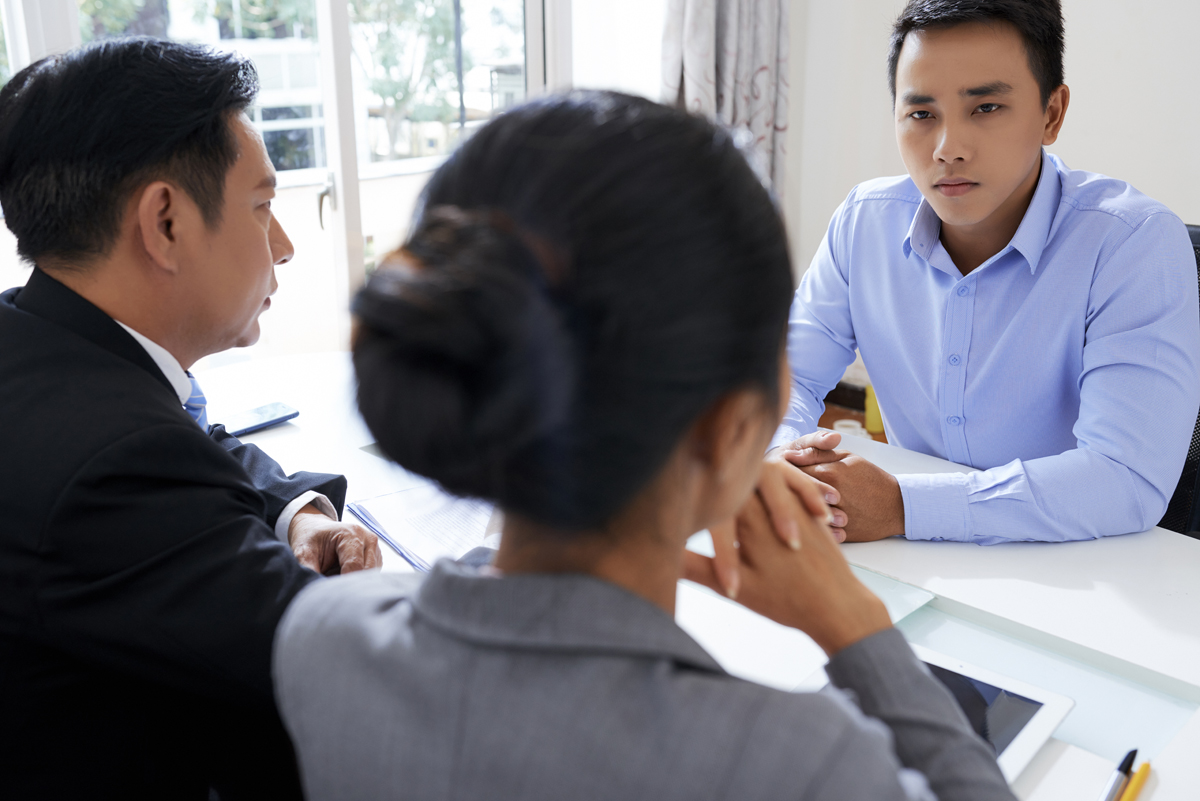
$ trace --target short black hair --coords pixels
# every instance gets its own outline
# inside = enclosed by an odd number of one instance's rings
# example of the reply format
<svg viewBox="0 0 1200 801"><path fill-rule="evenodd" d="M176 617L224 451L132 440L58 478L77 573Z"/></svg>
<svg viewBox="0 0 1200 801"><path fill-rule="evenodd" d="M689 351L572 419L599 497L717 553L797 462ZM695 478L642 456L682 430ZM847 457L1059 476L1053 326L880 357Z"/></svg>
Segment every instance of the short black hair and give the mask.
<svg viewBox="0 0 1200 801"><path fill-rule="evenodd" d="M485 498L541 524L576 530L603 527L655 476L690 425L721 396L741 388L759 389L776 409L785 330L794 285L780 213L728 132L701 117L627 95L605 92L576 92L529 103L490 122L462 145L429 181L418 218L400 257L421 269L377 271L354 302L360 326L354 344L360 410L384 453L412 471L434 479L456 494Z"/></svg>
<svg viewBox="0 0 1200 801"><path fill-rule="evenodd" d="M897 64L906 35L915 31L943 28L974 22L992 23L1001 22L1010 24L1016 29L1024 43L1031 71L1039 85L1043 107L1048 103L1051 93L1064 82L1063 62L1065 45L1063 19L1060 0L910 0L893 25L888 60L888 75L890 91L895 102Z"/></svg>
<svg viewBox="0 0 1200 801"><path fill-rule="evenodd" d="M128 200L136 189L157 178L175 182L195 201L210 228L220 222L225 176L238 156L236 140L229 124L231 114L244 110L257 95L258 79L252 63L239 56L198 46L150 38L104 40L36 62L15 75L0 92L0 204L21 256L32 263L43 259L78 261L106 254L115 242Z"/></svg>

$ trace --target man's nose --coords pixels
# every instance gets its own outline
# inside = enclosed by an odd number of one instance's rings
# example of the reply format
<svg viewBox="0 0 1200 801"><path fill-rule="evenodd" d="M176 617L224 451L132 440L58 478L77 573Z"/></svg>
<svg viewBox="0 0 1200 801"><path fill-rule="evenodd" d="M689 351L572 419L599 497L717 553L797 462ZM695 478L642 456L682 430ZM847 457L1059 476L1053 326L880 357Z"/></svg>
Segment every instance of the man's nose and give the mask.
<svg viewBox="0 0 1200 801"><path fill-rule="evenodd" d="M955 121L947 121L941 126L933 155L935 159L948 163L961 160L965 161L970 158L972 145L970 133L966 124Z"/></svg>
<svg viewBox="0 0 1200 801"><path fill-rule="evenodd" d="M276 217L272 216L269 238L270 246L274 265L280 265L288 262L294 257L294 246Z"/></svg>

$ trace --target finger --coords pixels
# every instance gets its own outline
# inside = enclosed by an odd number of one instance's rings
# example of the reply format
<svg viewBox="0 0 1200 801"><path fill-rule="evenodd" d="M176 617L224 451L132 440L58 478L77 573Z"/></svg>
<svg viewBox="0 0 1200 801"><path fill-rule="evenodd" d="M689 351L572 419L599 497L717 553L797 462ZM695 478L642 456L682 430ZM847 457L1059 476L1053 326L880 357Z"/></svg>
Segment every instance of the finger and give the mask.
<svg viewBox="0 0 1200 801"><path fill-rule="evenodd" d="M786 544L794 550L799 550L800 546L799 516L806 513L795 494L791 489L786 475L790 472L786 465L772 463L765 466L760 477L758 492L766 508L775 531ZM823 516L827 512L823 510L819 513Z"/></svg>
<svg viewBox="0 0 1200 801"><path fill-rule="evenodd" d="M737 522L737 535L739 546L739 559L746 568L753 569L758 563L758 555L764 550L790 546L780 540L759 494L755 492L739 514Z"/></svg>
<svg viewBox="0 0 1200 801"><path fill-rule="evenodd" d="M365 569L374 569L382 567L382 555L377 538L372 537L372 541L369 547L367 547L365 557Z"/></svg>
<svg viewBox="0 0 1200 801"><path fill-rule="evenodd" d="M839 527L831 527L830 531L838 543L845 543L847 535L844 529Z"/></svg>
<svg viewBox="0 0 1200 801"><path fill-rule="evenodd" d="M359 525L353 523L352 528L355 535L362 541L363 545L364 569L373 569L381 566L382 562L382 555L379 546L379 541L376 535Z"/></svg>
<svg viewBox="0 0 1200 801"><path fill-rule="evenodd" d="M849 452L814 448L805 448L797 450L785 450L782 455L785 460L798 466L804 466L836 462L846 458Z"/></svg>
<svg viewBox="0 0 1200 801"><path fill-rule="evenodd" d="M729 597L735 600L740 586L740 578L738 572L738 556L736 526L734 519L712 526L709 530L712 539L714 552L713 567L716 576L721 585L721 591Z"/></svg>
<svg viewBox="0 0 1200 801"><path fill-rule="evenodd" d="M841 434L833 431L816 431L793 440L789 445L789 449L797 450L806 449L831 450L841 443Z"/></svg>
<svg viewBox="0 0 1200 801"><path fill-rule="evenodd" d="M834 486L813 476L811 471L787 462L782 468L782 475L790 490L799 496L802 504L813 517L822 517L826 515L827 507L841 503L841 494Z"/></svg>
<svg viewBox="0 0 1200 801"><path fill-rule="evenodd" d="M717 576L713 559L685 549L682 573L682 578L707 587L723 595L724 590Z"/></svg>
<svg viewBox="0 0 1200 801"><path fill-rule="evenodd" d="M366 567L365 554L365 544L362 538L358 536L352 530L345 533L338 538L336 555L341 574L359 571Z"/></svg>
<svg viewBox="0 0 1200 801"><path fill-rule="evenodd" d="M803 503L813 514L819 516L820 512L810 506L818 499L828 506L834 506L840 503L841 499L840 492L833 486L823 481L809 476L805 476L810 481L797 483L810 483L818 492L812 493L793 489L800 495ZM788 484L792 484L791 479Z"/></svg>

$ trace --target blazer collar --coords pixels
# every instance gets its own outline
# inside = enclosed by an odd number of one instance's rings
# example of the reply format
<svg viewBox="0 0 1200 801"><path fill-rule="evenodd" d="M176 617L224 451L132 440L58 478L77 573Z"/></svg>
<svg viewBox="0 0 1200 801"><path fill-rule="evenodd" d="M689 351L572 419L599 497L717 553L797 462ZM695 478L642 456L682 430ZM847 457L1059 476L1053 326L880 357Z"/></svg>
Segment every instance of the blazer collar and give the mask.
<svg viewBox="0 0 1200 801"><path fill-rule="evenodd" d="M443 560L435 566L413 599L414 610L433 625L465 640L498 647L666 658L711 673L726 674L719 664L660 608L606 581L579 574L526 574L498 577L487 576L474 569Z"/></svg>
<svg viewBox="0 0 1200 801"><path fill-rule="evenodd" d="M58 325L144 369L170 390L173 397L176 393L170 382L144 348L114 320L97 307L38 268L34 269L26 284L15 296L14 305L19 309Z"/></svg>

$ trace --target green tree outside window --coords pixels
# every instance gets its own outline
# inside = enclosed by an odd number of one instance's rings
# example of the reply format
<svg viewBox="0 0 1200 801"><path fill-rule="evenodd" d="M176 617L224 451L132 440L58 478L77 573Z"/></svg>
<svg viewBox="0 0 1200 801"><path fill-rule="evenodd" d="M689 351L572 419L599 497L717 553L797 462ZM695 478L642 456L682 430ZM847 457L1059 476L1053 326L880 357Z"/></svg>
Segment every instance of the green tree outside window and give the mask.
<svg viewBox="0 0 1200 801"><path fill-rule="evenodd" d="M207 0L195 0L194 8L197 21L205 20L210 14L218 20L221 39L252 39L265 38L272 39L295 38L316 39L315 3L311 0L216 0L215 4Z"/></svg>
<svg viewBox="0 0 1200 801"><path fill-rule="evenodd" d="M168 0L79 0L79 18L82 38L84 42L113 37L143 35L166 38L169 24Z"/></svg>
<svg viewBox="0 0 1200 801"><path fill-rule="evenodd" d="M0 23L0 86L3 86L11 76L11 71L7 54L6 41L4 35L3 25Z"/></svg>
<svg viewBox="0 0 1200 801"><path fill-rule="evenodd" d="M350 11L354 41L354 55L367 78L370 91L382 100L382 114L388 135L389 159L397 156L402 121L450 123L457 116L457 87L455 71L454 17L452 0L350 0ZM464 73L472 67L468 53L464 53Z"/></svg>

